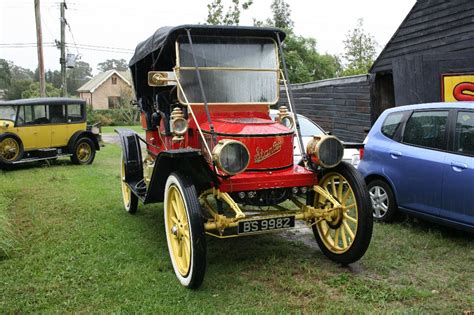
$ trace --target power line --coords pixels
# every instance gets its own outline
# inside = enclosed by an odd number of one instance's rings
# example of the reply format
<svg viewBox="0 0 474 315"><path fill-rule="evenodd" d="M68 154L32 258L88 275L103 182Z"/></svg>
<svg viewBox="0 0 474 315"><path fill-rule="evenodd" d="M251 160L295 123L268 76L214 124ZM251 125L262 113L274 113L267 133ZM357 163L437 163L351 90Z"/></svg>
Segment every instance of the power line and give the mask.
<svg viewBox="0 0 474 315"><path fill-rule="evenodd" d="M70 25L69 23L65 24L68 26L68 30L71 35L74 45L76 49L77 55L79 55L79 50L75 40L75 38Z"/></svg>
<svg viewBox="0 0 474 315"><path fill-rule="evenodd" d="M113 53L126 54L130 55L134 53L133 52L132 50L127 51L121 50L116 50L104 48L97 48L84 46L78 45L78 47L82 50L86 50L104 52L109 52ZM71 47L71 45L66 44L67 47Z"/></svg>
<svg viewBox="0 0 474 315"><path fill-rule="evenodd" d="M107 49L114 50L119 50L129 52L134 52L134 50L132 49L127 48L123 48L107 46L96 45L86 44L78 44L78 46L88 47L93 48Z"/></svg>
<svg viewBox="0 0 474 315"><path fill-rule="evenodd" d="M87 44L77 44L75 41L71 44L66 42L66 46L71 47L76 47L81 49L90 50L102 51L122 53L130 53L128 54L135 53L133 49L124 48L108 46L104 46ZM36 47L37 44L32 42L33 43L0 43L0 48L21 48ZM56 43L52 42L47 42L42 44L45 46L52 47L56 47Z"/></svg>
<svg viewBox="0 0 474 315"><path fill-rule="evenodd" d="M0 44L0 48L24 48L37 47L37 43L3 43L5 44ZM43 46L51 47L55 47L55 43L51 42L47 42L49 43L43 43Z"/></svg>

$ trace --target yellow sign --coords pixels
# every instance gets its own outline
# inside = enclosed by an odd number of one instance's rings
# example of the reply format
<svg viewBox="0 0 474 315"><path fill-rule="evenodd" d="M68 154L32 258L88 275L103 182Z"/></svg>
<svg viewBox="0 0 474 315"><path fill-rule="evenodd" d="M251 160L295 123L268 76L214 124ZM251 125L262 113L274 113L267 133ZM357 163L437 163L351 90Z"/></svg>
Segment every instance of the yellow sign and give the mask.
<svg viewBox="0 0 474 315"><path fill-rule="evenodd" d="M468 101L474 101L474 74L447 74L443 75L442 88L442 100L445 102Z"/></svg>

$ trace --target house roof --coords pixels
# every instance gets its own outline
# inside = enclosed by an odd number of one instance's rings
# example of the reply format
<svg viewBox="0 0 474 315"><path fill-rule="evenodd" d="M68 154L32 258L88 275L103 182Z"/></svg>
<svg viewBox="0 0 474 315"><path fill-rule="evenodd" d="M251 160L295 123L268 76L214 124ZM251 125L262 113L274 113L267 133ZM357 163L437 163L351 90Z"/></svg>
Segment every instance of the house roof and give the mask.
<svg viewBox="0 0 474 315"><path fill-rule="evenodd" d="M446 0L418 0L413 7L390 40L386 45L376 60L369 72L374 73L387 71L391 71L393 67L393 61L401 57L406 58L426 54L439 54L453 52L474 52L474 1L458 0L444 1Z"/></svg>
<svg viewBox="0 0 474 315"><path fill-rule="evenodd" d="M76 90L79 92L93 92L100 86L110 77L114 74L115 74L128 84L130 87L131 85L130 81L131 77L129 71L118 71L114 69L112 69L107 71L100 73L92 78L78 89Z"/></svg>

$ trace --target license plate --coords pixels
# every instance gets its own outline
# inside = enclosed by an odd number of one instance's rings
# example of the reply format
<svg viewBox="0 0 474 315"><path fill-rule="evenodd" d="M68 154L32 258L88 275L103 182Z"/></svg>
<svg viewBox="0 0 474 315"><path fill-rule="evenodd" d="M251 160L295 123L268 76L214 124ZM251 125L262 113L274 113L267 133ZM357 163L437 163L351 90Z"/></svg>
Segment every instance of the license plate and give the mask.
<svg viewBox="0 0 474 315"><path fill-rule="evenodd" d="M279 217L260 219L244 221L240 221L238 227L238 234L256 233L276 230L283 229L291 228L295 226L295 216L286 216L284 217Z"/></svg>

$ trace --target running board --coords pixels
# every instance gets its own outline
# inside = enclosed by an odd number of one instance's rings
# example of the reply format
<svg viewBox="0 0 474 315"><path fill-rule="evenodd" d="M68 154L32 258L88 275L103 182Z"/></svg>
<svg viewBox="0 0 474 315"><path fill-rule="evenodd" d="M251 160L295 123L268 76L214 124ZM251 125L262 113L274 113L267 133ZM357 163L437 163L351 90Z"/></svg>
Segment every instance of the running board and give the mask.
<svg viewBox="0 0 474 315"><path fill-rule="evenodd" d="M18 161L7 163L10 165L15 165L27 163L32 162L49 160L56 159L62 157L69 157L73 154L60 154L62 155L58 155L49 157L35 158L36 157L22 159Z"/></svg>

